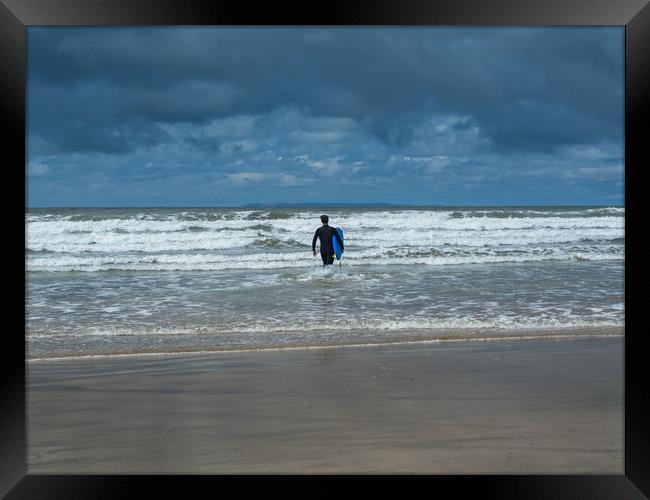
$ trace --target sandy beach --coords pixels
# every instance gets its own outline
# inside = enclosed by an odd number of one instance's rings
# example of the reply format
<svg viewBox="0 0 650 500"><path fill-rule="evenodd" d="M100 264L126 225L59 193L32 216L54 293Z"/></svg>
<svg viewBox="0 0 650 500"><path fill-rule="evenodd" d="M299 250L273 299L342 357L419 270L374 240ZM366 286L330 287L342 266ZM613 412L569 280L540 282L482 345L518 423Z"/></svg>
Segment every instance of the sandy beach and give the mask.
<svg viewBox="0 0 650 500"><path fill-rule="evenodd" d="M623 472L623 337L478 342L474 341L224 353L83 358L28 363L28 473L180 473L203 474L260 473L443 473L578 473L619 474Z"/></svg>

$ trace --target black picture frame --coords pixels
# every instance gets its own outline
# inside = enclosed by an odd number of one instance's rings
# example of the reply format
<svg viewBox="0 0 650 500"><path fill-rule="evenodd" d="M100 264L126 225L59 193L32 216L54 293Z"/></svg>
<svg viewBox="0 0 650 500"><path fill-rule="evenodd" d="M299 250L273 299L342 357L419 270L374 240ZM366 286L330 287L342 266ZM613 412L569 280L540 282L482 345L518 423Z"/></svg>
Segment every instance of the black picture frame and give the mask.
<svg viewBox="0 0 650 500"><path fill-rule="evenodd" d="M440 491L440 487L451 488L455 497L470 493L487 497L553 499L572 498L635 499L650 495L650 408L644 381L649 367L643 342L642 312L645 295L642 281L648 266L644 250L649 244L643 194L642 169L649 164L647 138L643 131L647 125L650 79L650 7L647 0L399 0L354 0L313 4L306 2L286 7L273 2L259 3L191 0L0 0L0 115L4 125L3 149L5 170L12 177L5 185L5 193L14 195L8 220L10 261L3 275L17 281L25 278L25 254L20 242L25 240L25 176L19 165L25 166L25 53L26 27L38 25L450 25L616 25L625 27L625 375L625 473L616 475L391 476L391 487L424 486L430 495ZM17 326L4 328L0 388L0 495L10 498L111 498L134 497L133 487L140 487L145 497L166 493L178 496L212 486L211 494L222 494L225 483L232 483L241 496L252 486L282 486L284 494L293 492L341 494L330 486L331 477L171 476L39 476L26 474L25 341L25 294L8 293L4 303ZM364 489L370 486L385 491L386 476L343 477L347 493L351 484Z"/></svg>

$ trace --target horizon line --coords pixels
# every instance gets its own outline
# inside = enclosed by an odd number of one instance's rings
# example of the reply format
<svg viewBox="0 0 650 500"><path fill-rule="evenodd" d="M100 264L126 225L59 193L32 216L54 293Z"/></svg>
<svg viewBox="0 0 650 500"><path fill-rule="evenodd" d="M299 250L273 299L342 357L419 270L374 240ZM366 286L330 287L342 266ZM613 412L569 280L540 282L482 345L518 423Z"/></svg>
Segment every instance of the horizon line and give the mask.
<svg viewBox="0 0 650 500"><path fill-rule="evenodd" d="M25 209L84 209L88 208L103 209L152 208L186 208L191 209L196 208L207 209L245 209L268 208L315 208L321 206L327 206L328 208L345 207L419 207L442 208L473 207L603 207L624 208L626 204L418 204L371 202L364 203L328 202L316 203L310 202L308 203L255 203L236 205L116 205L112 206L108 205L48 206L25 206Z"/></svg>

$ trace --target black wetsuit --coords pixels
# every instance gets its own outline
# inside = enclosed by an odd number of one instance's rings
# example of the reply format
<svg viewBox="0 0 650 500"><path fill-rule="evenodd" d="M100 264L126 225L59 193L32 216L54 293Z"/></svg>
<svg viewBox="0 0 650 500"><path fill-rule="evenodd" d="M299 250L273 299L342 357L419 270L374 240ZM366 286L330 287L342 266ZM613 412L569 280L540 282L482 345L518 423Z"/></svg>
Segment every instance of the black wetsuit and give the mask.
<svg viewBox="0 0 650 500"><path fill-rule="evenodd" d="M323 265L329 265L333 264L334 259L333 236L338 239L341 249L344 249L343 243L336 229L328 225L325 224L317 229L314 235L312 243L312 250L314 253L317 239L320 239L320 251L323 262Z"/></svg>

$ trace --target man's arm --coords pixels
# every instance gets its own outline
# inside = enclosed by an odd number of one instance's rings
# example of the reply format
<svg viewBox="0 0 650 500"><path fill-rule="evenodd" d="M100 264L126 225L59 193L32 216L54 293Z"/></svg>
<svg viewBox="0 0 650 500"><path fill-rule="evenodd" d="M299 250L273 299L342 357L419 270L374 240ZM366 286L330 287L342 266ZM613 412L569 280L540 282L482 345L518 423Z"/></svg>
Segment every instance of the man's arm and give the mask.
<svg viewBox="0 0 650 500"><path fill-rule="evenodd" d="M320 228L318 228L315 233L313 238L312 245L312 252L315 252L315 245L320 233Z"/></svg>

